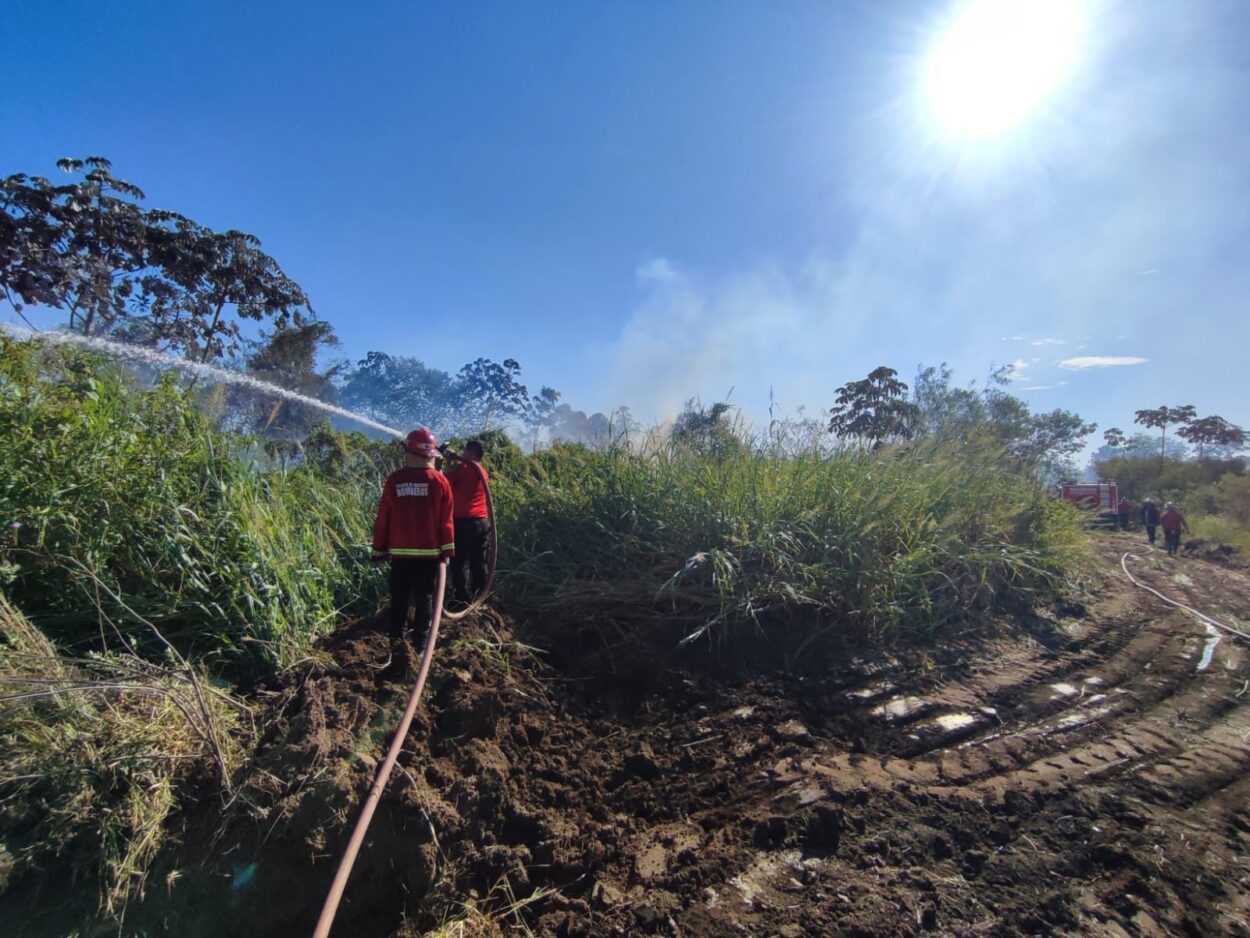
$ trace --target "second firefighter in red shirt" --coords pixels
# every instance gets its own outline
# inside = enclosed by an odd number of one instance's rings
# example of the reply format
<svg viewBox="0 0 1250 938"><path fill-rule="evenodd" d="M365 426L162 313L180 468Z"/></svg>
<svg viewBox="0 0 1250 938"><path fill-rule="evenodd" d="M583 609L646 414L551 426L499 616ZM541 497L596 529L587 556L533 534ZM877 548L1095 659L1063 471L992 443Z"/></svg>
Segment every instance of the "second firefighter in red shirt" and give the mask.
<svg viewBox="0 0 1250 938"><path fill-rule="evenodd" d="M491 523L487 506L486 487L490 478L481 463L484 456L484 448L480 441L472 440L465 444L463 458L456 456L457 463L445 472L454 496L454 531L458 549L451 563L451 570L456 599L466 605L479 596L485 585L488 541Z"/></svg>
<svg viewBox="0 0 1250 938"><path fill-rule="evenodd" d="M433 434L424 427L409 433L405 441L405 466L389 475L385 482L374 527L373 556L375 561L390 560L390 631L394 651L407 652L403 637L410 601L415 595L417 615L415 624L424 629L430 622L439 565L455 555L452 493L447 479L434 468L434 460L440 455ZM400 663L406 663L406 654L401 654Z"/></svg>

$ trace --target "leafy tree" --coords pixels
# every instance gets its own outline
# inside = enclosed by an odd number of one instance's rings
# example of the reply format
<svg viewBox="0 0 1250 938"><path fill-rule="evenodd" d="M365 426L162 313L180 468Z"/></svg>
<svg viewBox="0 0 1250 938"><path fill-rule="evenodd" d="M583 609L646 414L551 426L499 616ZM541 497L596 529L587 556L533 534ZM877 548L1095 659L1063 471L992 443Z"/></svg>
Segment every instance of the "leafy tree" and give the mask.
<svg viewBox="0 0 1250 938"><path fill-rule="evenodd" d="M524 418L530 406L528 390L519 380L521 367L515 359L508 358L501 364L485 358L479 358L463 367L456 377L457 391L462 407L462 415L472 430L479 432L500 426L510 418Z"/></svg>
<svg viewBox="0 0 1250 938"><path fill-rule="evenodd" d="M1071 458L1083 448L1085 437L1097 430L1096 423L1086 423L1078 414L1062 409L1056 409L1049 412L1031 416L1027 435L1017 441L1014 447L1015 454L1024 461L1038 468L1045 479L1053 480L1064 475L1075 475L1075 469L1071 464Z"/></svg>
<svg viewBox="0 0 1250 938"><path fill-rule="evenodd" d="M67 173L83 173L82 179L60 187L43 178L18 174L0 180L0 288L16 310L24 304L39 304L67 311L70 329L89 335L113 333L124 339L175 349L204 361L238 352L242 346L239 320L254 320L281 329L311 321L312 311L307 296L260 247L256 237L234 230L218 233L173 212L143 209L141 189L112 175L110 161L98 156L84 160L62 159L57 165Z"/></svg>
<svg viewBox="0 0 1250 938"><path fill-rule="evenodd" d="M456 397L453 380L447 372L429 367L416 358L389 355L374 350L358 363L357 367L346 374L341 390L341 399L344 405L382 423L401 429L425 425L444 435L451 431L451 416Z"/></svg>
<svg viewBox="0 0 1250 938"><path fill-rule="evenodd" d="M1160 464L1165 457L1166 429L1171 424L1190 422L1196 416L1196 409L1191 405L1184 405L1180 407L1171 407L1162 404L1159 408L1136 410L1134 422L1149 428L1159 428L1161 432L1161 440L1159 453Z"/></svg>
<svg viewBox="0 0 1250 938"><path fill-rule="evenodd" d="M1114 427L1104 431L1103 437L1106 444L1110 448L1115 449L1123 446L1126 440L1124 432L1118 428Z"/></svg>
<svg viewBox="0 0 1250 938"><path fill-rule="evenodd" d="M556 407L560 398L560 392L544 385L539 394L533 396L528 403L524 415L524 422L529 432L530 441L536 445L540 436L545 431L551 432Z"/></svg>
<svg viewBox="0 0 1250 938"><path fill-rule="evenodd" d="M916 426L917 434L939 439L960 439L966 437L973 428L986 421L988 414L983 392L976 390L974 386L958 387L952 385L953 371L944 363L939 366L919 367L912 391L912 401L918 410Z"/></svg>
<svg viewBox="0 0 1250 938"><path fill-rule="evenodd" d="M1177 435L1198 447L1198 459L1202 461L1207 445L1227 449L1239 449L1244 446L1246 439L1245 431L1217 415L1194 420L1177 430Z"/></svg>
<svg viewBox="0 0 1250 938"><path fill-rule="evenodd" d="M162 278L148 278L144 284L144 295L150 305L153 322L179 325L160 337L170 344L180 345L187 354L199 353L201 362L239 350L241 342L240 320L271 322L278 329L303 326L313 314L307 297L297 283L285 275L274 259L259 249L260 241L252 235L235 230L219 233L177 217L172 227L159 227L150 232L152 257L165 274ZM227 310L233 311L233 318L222 317Z"/></svg>
<svg viewBox="0 0 1250 938"><path fill-rule="evenodd" d="M85 160L63 159L56 165L68 174L86 171L80 182L56 186L43 177L14 174L0 181L0 285L12 306L20 312L24 304L38 304L67 310L70 329L90 335L103 332L125 317L138 280L145 267L146 219L137 202L145 196L137 187L111 175L109 160L94 156Z"/></svg>
<svg viewBox="0 0 1250 938"><path fill-rule="evenodd" d="M875 448L888 440L908 440L914 435L920 412L916 405L907 400L908 385L896 379L897 371L880 365L863 380L849 383L837 389L836 405L831 411L829 430L840 438L855 437L871 441Z"/></svg>
<svg viewBox="0 0 1250 938"><path fill-rule="evenodd" d="M262 380L313 398L333 402L338 399L338 390L334 382L345 366L340 361L318 371L317 360L322 351L340 345L329 323L314 321L302 325L276 330L246 359L247 370ZM247 430L292 438L303 438L313 426L324 420L324 415L308 406L279 399L244 388L232 390L234 415Z"/></svg>

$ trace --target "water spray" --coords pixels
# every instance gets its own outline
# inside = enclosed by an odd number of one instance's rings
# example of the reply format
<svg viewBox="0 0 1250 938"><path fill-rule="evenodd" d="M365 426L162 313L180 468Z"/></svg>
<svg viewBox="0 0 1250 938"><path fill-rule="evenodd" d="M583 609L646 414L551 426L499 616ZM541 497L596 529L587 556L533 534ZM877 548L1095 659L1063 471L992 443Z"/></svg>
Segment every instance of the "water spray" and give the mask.
<svg viewBox="0 0 1250 938"><path fill-rule="evenodd" d="M397 438L404 438L404 432L375 421L365 416L242 373L181 358L154 350L102 338L61 331L42 331L0 322L0 331L22 341L37 341L47 345L71 345L108 354L114 357L138 361L160 369L173 369L215 383L221 383L248 388L344 418Z"/></svg>

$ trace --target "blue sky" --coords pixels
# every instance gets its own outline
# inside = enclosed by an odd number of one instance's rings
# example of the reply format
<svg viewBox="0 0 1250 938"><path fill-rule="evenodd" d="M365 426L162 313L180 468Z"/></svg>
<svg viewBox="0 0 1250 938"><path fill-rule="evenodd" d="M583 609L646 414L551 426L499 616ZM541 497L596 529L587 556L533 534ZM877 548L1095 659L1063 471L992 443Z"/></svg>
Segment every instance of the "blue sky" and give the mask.
<svg viewBox="0 0 1250 938"><path fill-rule="evenodd" d="M295 4L19 3L9 6L0 77L0 172L54 172L58 156L104 154L157 205L215 226L250 230L308 292L353 359L372 349L409 354L450 370L478 356L518 358L532 387L549 383L586 411L627 404L646 421L670 417L687 397L731 398L759 419L772 392L783 407L828 408L836 386L888 363L909 379L918 364L950 363L961 381L983 378L993 364L1018 363L1016 390L1036 408L1070 407L1103 426L1129 426L1133 409L1187 403L1250 426L1250 401L1241 378L1250 345L1250 48L1250 5L1232 0L1084 0L1080 54L1056 92L1010 132L972 141L939 127L926 96L925 63L962 3L715 2ZM1084 358L1146 359L1137 364L1075 368Z"/></svg>

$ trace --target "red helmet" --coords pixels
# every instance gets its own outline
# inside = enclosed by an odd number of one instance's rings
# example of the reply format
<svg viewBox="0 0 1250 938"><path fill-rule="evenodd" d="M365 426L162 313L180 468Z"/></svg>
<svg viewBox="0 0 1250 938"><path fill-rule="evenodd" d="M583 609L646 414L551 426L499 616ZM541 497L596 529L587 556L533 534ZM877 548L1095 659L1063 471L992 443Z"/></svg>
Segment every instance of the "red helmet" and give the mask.
<svg viewBox="0 0 1250 938"><path fill-rule="evenodd" d="M409 433L405 440L405 451L418 456L433 458L441 457L438 447L438 443L434 435L429 429L422 427Z"/></svg>

